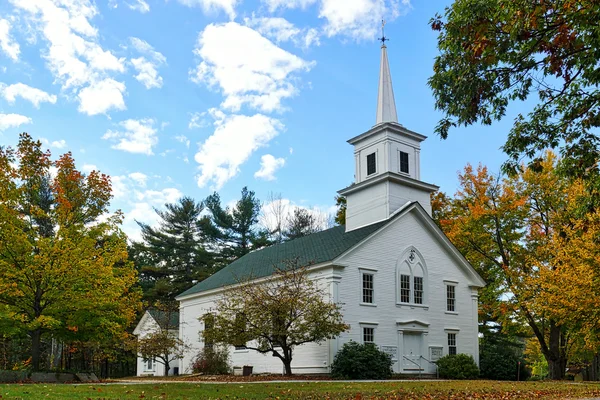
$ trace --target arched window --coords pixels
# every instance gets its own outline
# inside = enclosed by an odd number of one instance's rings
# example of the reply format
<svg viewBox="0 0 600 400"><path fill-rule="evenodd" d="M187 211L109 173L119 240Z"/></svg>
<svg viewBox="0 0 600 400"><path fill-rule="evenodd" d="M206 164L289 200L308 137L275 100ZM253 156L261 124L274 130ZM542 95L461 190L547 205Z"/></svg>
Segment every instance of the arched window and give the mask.
<svg viewBox="0 0 600 400"><path fill-rule="evenodd" d="M397 280L397 304L423 305L427 303L427 270L425 262L422 256L417 249L412 246L403 252L397 263L397 268L396 272Z"/></svg>

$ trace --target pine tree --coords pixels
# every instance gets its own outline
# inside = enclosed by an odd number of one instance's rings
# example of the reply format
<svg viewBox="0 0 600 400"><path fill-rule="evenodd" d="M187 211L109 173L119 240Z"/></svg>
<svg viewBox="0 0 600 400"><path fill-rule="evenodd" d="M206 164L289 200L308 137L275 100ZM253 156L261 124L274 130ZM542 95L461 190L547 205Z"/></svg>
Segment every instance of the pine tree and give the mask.
<svg viewBox="0 0 600 400"><path fill-rule="evenodd" d="M223 208L219 194L215 192L205 200L205 205L211 213L210 224L210 232L214 240L219 247L224 262L230 262L248 253L254 249L263 247L269 244L268 233L259 229L257 225L260 213L261 205L260 201L255 197L255 193L244 187L241 192L241 197L233 208Z"/></svg>
<svg viewBox="0 0 600 400"><path fill-rule="evenodd" d="M155 228L139 221L143 242L134 244L130 252L140 272L140 280L145 290L145 298L150 301L160 300L167 301L210 275L213 271L213 256L210 251L209 236L206 231L210 227L206 216L201 215L204 209L203 203L198 203L190 197L183 197L175 203L165 204L165 211L155 210L160 218L160 225Z"/></svg>

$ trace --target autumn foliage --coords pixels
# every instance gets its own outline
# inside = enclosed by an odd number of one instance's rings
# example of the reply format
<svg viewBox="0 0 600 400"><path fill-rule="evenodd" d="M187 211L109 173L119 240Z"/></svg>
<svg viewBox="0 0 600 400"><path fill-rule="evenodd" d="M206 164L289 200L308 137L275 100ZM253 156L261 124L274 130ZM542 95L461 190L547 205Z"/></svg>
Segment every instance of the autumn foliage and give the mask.
<svg viewBox="0 0 600 400"><path fill-rule="evenodd" d="M125 330L135 318L139 296L132 288L136 282L137 276L127 257L126 237L119 228L122 218L121 213L109 214L108 209L111 193L110 177L95 171L86 175L77 170L71 154L66 153L53 162L49 151L43 152L40 142L23 133L16 149L0 147L0 318L10 321L16 328L27 333L31 339L32 369L40 369L40 342L44 335L70 342L115 343L125 335Z"/></svg>
<svg viewBox="0 0 600 400"><path fill-rule="evenodd" d="M600 251L597 244L600 233L600 214L594 200L598 197L591 185L581 180L572 180L556 172L559 162L554 154L548 153L540 162L540 171L527 168L520 174L510 177L494 177L483 165L473 169L469 164L459 176L460 188L453 198L438 196L433 203L436 208L434 214L443 230L489 284L480 294L481 306L480 312L484 330L499 323L513 332L523 326L538 340L541 350L549 365L551 378L563 378L569 355L578 350L584 351L595 350L598 345L597 331L600 326L598 294L600 290Z"/></svg>

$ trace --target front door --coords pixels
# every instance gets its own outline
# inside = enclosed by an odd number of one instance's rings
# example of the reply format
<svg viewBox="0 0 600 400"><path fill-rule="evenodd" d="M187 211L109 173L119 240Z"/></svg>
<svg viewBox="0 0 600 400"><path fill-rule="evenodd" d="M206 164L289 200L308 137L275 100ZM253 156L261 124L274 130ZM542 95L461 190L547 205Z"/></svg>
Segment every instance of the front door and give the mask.
<svg viewBox="0 0 600 400"><path fill-rule="evenodd" d="M416 372L420 370L420 362L422 343L422 333L407 332L403 332L403 355L402 360L403 370L407 372L414 371Z"/></svg>

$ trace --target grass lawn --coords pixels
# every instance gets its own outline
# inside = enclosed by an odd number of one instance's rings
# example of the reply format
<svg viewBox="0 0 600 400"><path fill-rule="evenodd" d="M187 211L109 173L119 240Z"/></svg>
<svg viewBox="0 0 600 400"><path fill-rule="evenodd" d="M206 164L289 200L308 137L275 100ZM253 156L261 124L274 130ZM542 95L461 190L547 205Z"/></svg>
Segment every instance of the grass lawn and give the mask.
<svg viewBox="0 0 600 400"><path fill-rule="evenodd" d="M501 399L505 400L522 399L575 399L600 397L600 384L580 384L541 382L453 381L449 382L415 381L407 382L345 383L341 382L281 383L241 383L219 384L191 383L90 385L54 384L8 384L0 385L0 399L6 399L174 399L340 399Z"/></svg>

